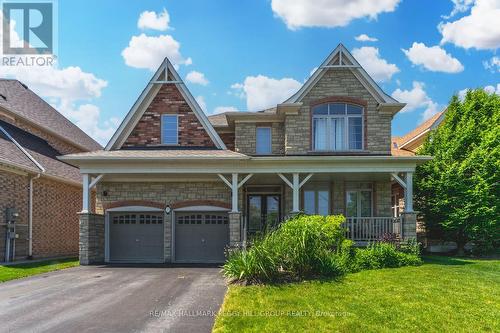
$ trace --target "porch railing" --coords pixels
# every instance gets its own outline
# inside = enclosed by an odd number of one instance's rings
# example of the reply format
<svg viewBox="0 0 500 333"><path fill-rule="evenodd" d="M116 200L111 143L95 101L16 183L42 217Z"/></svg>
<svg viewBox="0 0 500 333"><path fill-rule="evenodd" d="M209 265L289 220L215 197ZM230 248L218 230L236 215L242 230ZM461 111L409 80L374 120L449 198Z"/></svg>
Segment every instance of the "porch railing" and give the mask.
<svg viewBox="0 0 500 333"><path fill-rule="evenodd" d="M401 219L398 217L358 217L354 218L347 218L344 226L346 229L346 238L356 241L368 242L380 240L384 237L393 235L396 236L401 237Z"/></svg>

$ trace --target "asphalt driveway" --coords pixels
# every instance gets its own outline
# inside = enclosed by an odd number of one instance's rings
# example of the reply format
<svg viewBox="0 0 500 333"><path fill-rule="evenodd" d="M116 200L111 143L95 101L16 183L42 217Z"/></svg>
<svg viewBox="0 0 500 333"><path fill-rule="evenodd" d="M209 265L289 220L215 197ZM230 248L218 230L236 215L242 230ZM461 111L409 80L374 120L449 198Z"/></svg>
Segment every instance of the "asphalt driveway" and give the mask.
<svg viewBox="0 0 500 333"><path fill-rule="evenodd" d="M213 325L215 315L222 303L226 288L218 267L145 267L83 266L34 276L23 279L0 283L0 332L210 332Z"/></svg>

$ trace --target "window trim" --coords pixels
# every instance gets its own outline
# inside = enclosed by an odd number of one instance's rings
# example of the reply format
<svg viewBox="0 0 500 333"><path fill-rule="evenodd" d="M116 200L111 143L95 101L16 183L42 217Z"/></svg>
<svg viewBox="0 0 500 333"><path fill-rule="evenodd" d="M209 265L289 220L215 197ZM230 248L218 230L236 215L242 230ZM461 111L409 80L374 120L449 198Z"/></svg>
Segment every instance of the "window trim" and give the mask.
<svg viewBox="0 0 500 333"><path fill-rule="evenodd" d="M179 114L161 114L160 129L160 133L161 145L170 146L174 146L179 145ZM164 142L163 127L164 117L175 117L177 126L176 129L177 130L176 141L175 143L166 143Z"/></svg>
<svg viewBox="0 0 500 333"><path fill-rule="evenodd" d="M255 133L255 151L256 155L271 155L273 154L272 149L272 126L256 126ZM261 129L269 129L269 153L259 153L257 150L258 132L259 127Z"/></svg>
<svg viewBox="0 0 500 333"><path fill-rule="evenodd" d="M334 100L330 101L326 101L312 105L310 109L311 115L311 147L313 152L362 152L365 148L365 118L366 106L357 103L339 100L337 101ZM331 134L330 127L331 129L331 119L345 119L344 124L344 141L346 148L344 149L335 149L330 146L331 142L330 138ZM349 149L349 118L361 118L361 149ZM316 149L315 132L315 119L326 119L326 149ZM329 105L332 104L345 104L345 115L314 115L314 109L322 105ZM347 114L347 106L350 105L360 107L362 111L360 115L351 115Z"/></svg>
<svg viewBox="0 0 500 333"><path fill-rule="evenodd" d="M304 186L304 187L301 194L302 200L301 205L302 203L302 210L305 214L305 192L308 191L313 191L314 193L314 214L319 214L318 207L319 209L318 200L319 196L318 192L320 191L324 191L328 192L328 215L332 214L332 191L330 186L329 185L317 184L310 184L312 185Z"/></svg>

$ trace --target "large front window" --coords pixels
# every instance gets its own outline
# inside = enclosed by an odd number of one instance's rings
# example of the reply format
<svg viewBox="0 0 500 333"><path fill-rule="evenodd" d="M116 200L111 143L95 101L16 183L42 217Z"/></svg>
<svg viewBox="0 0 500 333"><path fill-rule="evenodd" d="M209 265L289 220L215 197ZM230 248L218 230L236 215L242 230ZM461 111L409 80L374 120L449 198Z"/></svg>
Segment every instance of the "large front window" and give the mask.
<svg viewBox="0 0 500 333"><path fill-rule="evenodd" d="M317 151L338 151L359 150L363 149L363 108L357 105L342 103L330 103L323 104L313 107L313 148Z"/></svg>
<svg viewBox="0 0 500 333"><path fill-rule="evenodd" d="M372 184L368 183L356 183L352 184L348 184L346 191L346 213L347 217L369 217L373 216L372 207Z"/></svg>
<svg viewBox="0 0 500 333"><path fill-rule="evenodd" d="M303 209L306 214L315 215L323 215L325 216L330 214L330 194L328 188L316 187L307 187L303 192Z"/></svg>

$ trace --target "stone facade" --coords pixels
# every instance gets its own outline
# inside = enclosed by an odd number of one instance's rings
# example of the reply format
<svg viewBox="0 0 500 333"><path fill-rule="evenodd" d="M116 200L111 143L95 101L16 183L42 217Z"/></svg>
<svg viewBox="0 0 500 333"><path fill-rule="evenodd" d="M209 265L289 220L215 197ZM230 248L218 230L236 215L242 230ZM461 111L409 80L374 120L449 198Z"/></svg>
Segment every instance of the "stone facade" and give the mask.
<svg viewBox="0 0 500 333"><path fill-rule="evenodd" d="M104 263L105 257L105 223L104 215L90 214L79 214L79 260L81 265L99 264Z"/></svg>
<svg viewBox="0 0 500 333"><path fill-rule="evenodd" d="M208 134L188 104L175 84L164 84L147 109L123 145L123 147L146 146L157 146L162 144L161 139L161 116L164 114L178 115L178 146L189 147L213 147L215 146Z"/></svg>
<svg viewBox="0 0 500 333"><path fill-rule="evenodd" d="M322 99L330 97L345 97L358 99L366 103L365 118L365 150L373 154L390 154L391 126L392 115L381 114L377 109L377 102L369 92L359 81L349 69L330 69L323 76L302 100L303 106L300 110L298 115L291 116L287 116L286 123L286 154L296 154L305 153L311 150L311 124L310 113L311 105ZM309 140L304 140L304 138L309 138Z"/></svg>
<svg viewBox="0 0 500 333"><path fill-rule="evenodd" d="M416 239L417 235L416 230L417 221L417 217L415 212L404 212L401 214L403 230L402 234L402 238L406 240L411 239Z"/></svg>
<svg viewBox="0 0 500 333"><path fill-rule="evenodd" d="M264 123L240 122L235 122L234 146L234 150L243 154L254 155L256 154L256 135L257 127L271 127L271 153L274 155L284 155L285 149L284 123L280 122Z"/></svg>
<svg viewBox="0 0 500 333"><path fill-rule="evenodd" d="M242 214L240 213L236 213L232 212L228 214L229 216L230 241L230 246L236 246L240 244L242 240L241 233L241 222Z"/></svg>

